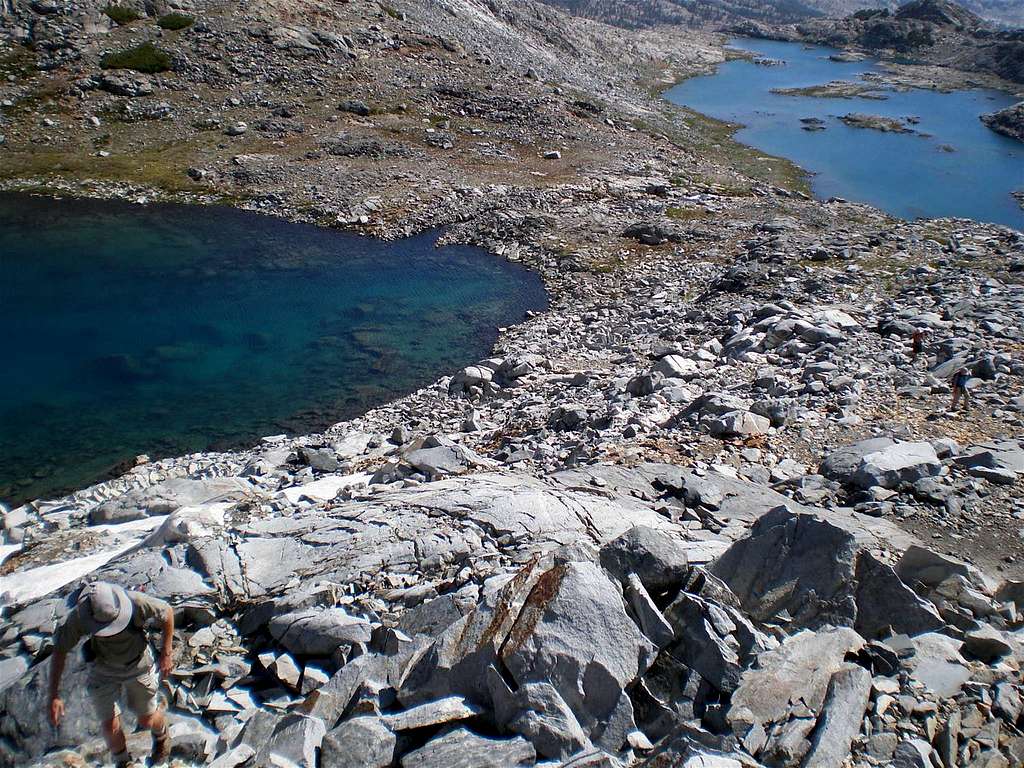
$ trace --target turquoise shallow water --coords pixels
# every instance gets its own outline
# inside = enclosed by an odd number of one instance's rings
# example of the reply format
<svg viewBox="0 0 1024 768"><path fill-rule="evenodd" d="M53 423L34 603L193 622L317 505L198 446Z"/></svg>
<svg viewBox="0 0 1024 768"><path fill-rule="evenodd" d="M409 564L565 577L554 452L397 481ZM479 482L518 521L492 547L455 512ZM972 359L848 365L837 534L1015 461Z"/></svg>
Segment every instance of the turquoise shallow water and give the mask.
<svg viewBox="0 0 1024 768"><path fill-rule="evenodd" d="M835 80L859 81L860 75L877 69L875 62L839 63L827 60L832 49L769 41L737 39L732 46L786 62L783 66L762 66L740 60L724 63L715 74L686 81L666 92L667 99L713 117L746 126L735 135L740 142L793 161L813 174L812 189L821 198L836 196L869 203L902 218L958 216L1024 229L1024 212L1009 193L1024 189L1024 144L995 133L980 123L979 115L1009 106L1016 99L998 91L973 90L944 93L929 91L885 92L886 100L818 98L772 94L771 89L819 85ZM837 118L848 113L863 113L896 118L916 117L921 122L910 127L931 137L848 127ZM801 118L816 117L825 121L826 130L815 132L802 131Z"/></svg>
<svg viewBox="0 0 1024 768"><path fill-rule="evenodd" d="M429 383L445 373L489 354L499 327L521 321L526 311L545 308L546 295L538 275L473 247L434 248L435 234L387 243L231 209L121 203L0 195L0 345L6 365L0 381L0 498L15 502L90 483L139 453L162 456L242 444L266 434L309 431L356 414Z"/></svg>

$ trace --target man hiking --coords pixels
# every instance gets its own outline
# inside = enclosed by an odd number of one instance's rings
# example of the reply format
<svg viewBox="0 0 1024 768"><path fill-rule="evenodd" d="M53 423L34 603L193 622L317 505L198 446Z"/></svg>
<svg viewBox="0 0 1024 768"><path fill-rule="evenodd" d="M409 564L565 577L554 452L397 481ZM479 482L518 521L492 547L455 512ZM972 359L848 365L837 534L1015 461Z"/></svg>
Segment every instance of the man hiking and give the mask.
<svg viewBox="0 0 1024 768"><path fill-rule="evenodd" d="M952 397L950 411L956 411L958 404L962 399L964 412L969 410L969 404L970 396L968 387L968 383L971 377L969 369L965 367L961 367L954 375L952 379Z"/></svg>
<svg viewBox="0 0 1024 768"><path fill-rule="evenodd" d="M912 344L911 355L912 360L916 360L923 350L925 341L930 334L930 330L920 328L915 329L911 337Z"/></svg>
<svg viewBox="0 0 1024 768"><path fill-rule="evenodd" d="M56 631L50 679L50 720L57 727L64 714L64 704L59 694L60 682L67 656L83 637L88 637L90 665L88 682L89 694L102 727L103 734L117 768L125 768L132 765L119 715L119 701L123 700L137 717L139 725L153 733L152 765L165 762L169 755L169 739L164 713L157 698L159 679L145 626L150 619L162 625L162 642L159 660L159 674L165 677L171 671L174 622L173 611L167 602L105 582L96 582L83 589L76 605Z"/></svg>

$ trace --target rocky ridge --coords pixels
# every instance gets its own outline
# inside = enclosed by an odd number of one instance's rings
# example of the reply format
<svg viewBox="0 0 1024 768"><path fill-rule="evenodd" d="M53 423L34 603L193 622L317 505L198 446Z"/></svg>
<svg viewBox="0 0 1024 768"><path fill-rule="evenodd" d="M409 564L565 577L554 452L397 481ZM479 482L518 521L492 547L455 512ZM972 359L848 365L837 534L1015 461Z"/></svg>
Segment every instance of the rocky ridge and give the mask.
<svg viewBox="0 0 1024 768"><path fill-rule="evenodd" d="M795 24L771 27L754 21L742 22L730 28L733 32L747 36L805 42L870 53L897 64L936 65L951 72L931 72L952 87L957 87L954 71L999 79L988 84L999 86L998 80L1018 86L1024 82L1024 39L1022 30L998 28L950 0L912 0L895 9L883 8L861 10L843 18L815 19Z"/></svg>
<svg viewBox="0 0 1024 768"><path fill-rule="evenodd" d="M1024 403L1021 399L1024 236L1006 228L954 220L903 222L840 199L820 202L756 175L774 161L756 160L749 175L715 159L702 124L657 104L581 41L616 43L596 24L577 28L554 11L456 5L450 45L410 43L410 26L428 30L422 8L349 3L314 32L268 5L251 27L211 13L207 26L162 42L187 61L171 74L123 77L115 91L82 87L46 106L33 89L50 75L18 75L6 85L5 158L22 163L48 141L69 157L99 129L111 132L109 159L139 158L138 136L166 137L165 121L90 122L101 104L134 111L166 100L186 158L165 195L241 195L241 205L391 236L446 222L445 240L476 243L539 270L551 292L551 310L503 331L493 354L418 392L315 435L269 436L248 450L147 461L105 484L5 511L0 636L0 763L99 764L104 753L86 701L80 658L67 670L68 720L56 731L41 719L52 630L82 582L101 577L163 597L174 604L179 625L175 671L165 683L179 764L348 766L1013 765L1022 761L1020 607ZM97 77L95 37L75 26L66 60L47 53L36 59L72 83ZM971 414L947 414L950 375L965 365L973 374ZM152 181L129 177L85 186L100 192L153 196ZM69 29L60 14L21 8L42 30ZM342 89L327 75L346 59L354 64ZM490 63L473 36L498 32ZM580 59L551 54L560 30ZM119 47L143 35L130 27L109 30ZM329 42L331 33L350 36L353 58ZM721 54L692 47L691 69ZM920 328L931 333L916 357L909 338ZM299 95L319 87L324 104L299 103ZM80 188L58 172L35 180ZM271 116L302 131L260 128ZM189 98L179 78L216 102ZM416 105L382 115L376 104ZM188 143L215 134L213 150ZM589 87L621 101L601 105ZM202 114L217 128L190 129Z"/></svg>

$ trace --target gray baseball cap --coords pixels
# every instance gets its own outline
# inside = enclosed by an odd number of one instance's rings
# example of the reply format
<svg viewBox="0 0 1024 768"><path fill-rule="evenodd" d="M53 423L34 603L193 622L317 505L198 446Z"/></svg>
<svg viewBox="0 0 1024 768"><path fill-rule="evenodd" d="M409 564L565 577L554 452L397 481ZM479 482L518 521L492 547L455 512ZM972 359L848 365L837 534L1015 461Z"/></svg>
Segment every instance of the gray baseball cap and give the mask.
<svg viewBox="0 0 1024 768"><path fill-rule="evenodd" d="M133 607L127 592L120 586L100 581L89 585L82 591L77 606L82 623L88 634L100 637L113 636L123 631L131 621Z"/></svg>

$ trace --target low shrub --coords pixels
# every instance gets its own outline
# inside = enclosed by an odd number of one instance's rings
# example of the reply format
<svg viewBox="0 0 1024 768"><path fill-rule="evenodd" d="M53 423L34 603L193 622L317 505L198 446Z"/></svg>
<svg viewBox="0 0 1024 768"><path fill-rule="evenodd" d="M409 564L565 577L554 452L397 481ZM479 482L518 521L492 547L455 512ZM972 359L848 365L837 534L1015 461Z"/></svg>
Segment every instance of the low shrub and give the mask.
<svg viewBox="0 0 1024 768"><path fill-rule="evenodd" d="M117 5L109 5L104 8L103 12L113 21L119 25L123 25L128 24L141 18L141 14L135 8Z"/></svg>
<svg viewBox="0 0 1024 768"><path fill-rule="evenodd" d="M136 47L104 55L101 59L101 66L106 69L127 69L149 74L162 72L171 68L171 56L166 52L156 47L149 41Z"/></svg>
<svg viewBox="0 0 1024 768"><path fill-rule="evenodd" d="M163 29L171 31L176 31L187 28L195 23L195 18L186 14L176 12L172 12L159 17L157 21L158 25Z"/></svg>

